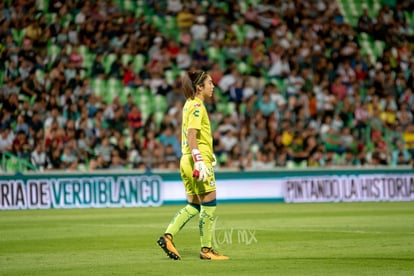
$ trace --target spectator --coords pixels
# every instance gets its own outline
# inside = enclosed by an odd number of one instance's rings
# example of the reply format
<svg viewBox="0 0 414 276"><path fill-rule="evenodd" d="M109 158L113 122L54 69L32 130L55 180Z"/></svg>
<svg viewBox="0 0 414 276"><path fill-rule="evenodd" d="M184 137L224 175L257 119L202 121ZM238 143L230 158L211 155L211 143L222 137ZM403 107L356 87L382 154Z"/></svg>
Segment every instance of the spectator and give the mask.
<svg viewBox="0 0 414 276"><path fill-rule="evenodd" d="M35 75L35 71L33 70L31 70L28 75L28 77L24 80L21 91L23 95L27 96L28 97L35 97L39 95L42 91L42 88L38 82Z"/></svg>
<svg viewBox="0 0 414 276"><path fill-rule="evenodd" d="M185 100L185 98L180 88L180 84L179 82L175 82L173 85L171 90L167 93L166 97L167 105L171 108L178 102L182 104L184 104ZM177 112L179 110L181 110L177 108Z"/></svg>
<svg viewBox="0 0 414 276"><path fill-rule="evenodd" d="M106 163L101 155L99 155L95 158L97 159L91 160L91 162L89 164L89 171L92 171L101 169L105 169L106 167Z"/></svg>
<svg viewBox="0 0 414 276"><path fill-rule="evenodd" d="M171 125L167 125L161 133L158 138L159 142L165 147L171 145L173 149L173 151L177 158L181 157L181 147L180 143L176 137L175 136L173 130L173 126Z"/></svg>
<svg viewBox="0 0 414 276"><path fill-rule="evenodd" d="M96 146L95 151L95 155L98 156L102 156L104 163L103 162L104 167L106 167L110 164L111 160L111 153L113 149L113 146L110 144L109 139L107 136L103 136L101 143Z"/></svg>
<svg viewBox="0 0 414 276"><path fill-rule="evenodd" d="M66 121L63 116L60 115L60 112L58 107L57 106L53 106L50 112L50 113L49 117L45 120L44 125L45 129L47 129L51 128L53 122L55 122L58 124L56 125L60 127L64 126L64 125Z"/></svg>
<svg viewBox="0 0 414 276"><path fill-rule="evenodd" d="M127 116L129 131L132 133L134 133L139 130L142 126L142 120L141 113L137 106L138 105L133 105Z"/></svg>
<svg viewBox="0 0 414 276"><path fill-rule="evenodd" d="M195 19L195 23L190 27L190 31L195 47L195 51L199 51L207 45L203 45L207 39L208 32L208 28L206 24L206 20L205 16L201 15L197 15Z"/></svg>
<svg viewBox="0 0 414 276"><path fill-rule="evenodd" d="M264 93L262 97L259 99L258 104L258 108L262 113L265 116L263 117L268 117L277 112L277 107L274 101L273 102L269 93Z"/></svg>
<svg viewBox="0 0 414 276"><path fill-rule="evenodd" d="M34 134L41 130L43 130L43 122L41 121L39 113L35 112L34 113L30 122L29 123L29 128L30 136L34 137Z"/></svg>
<svg viewBox="0 0 414 276"><path fill-rule="evenodd" d="M178 12L177 15L177 25L179 29L183 31L185 30L189 30L191 26L192 26L195 19L193 13L191 13L190 8L186 5L184 5L183 9Z"/></svg>
<svg viewBox="0 0 414 276"><path fill-rule="evenodd" d="M75 17L75 20L74 20L77 25L83 25L86 21L86 19L88 15L89 11L89 7L88 5L84 5L81 9L77 14Z"/></svg>
<svg viewBox="0 0 414 276"><path fill-rule="evenodd" d="M124 72L122 63L120 54L118 55L114 62L110 65L109 76L112 77L119 79L123 76Z"/></svg>
<svg viewBox="0 0 414 276"><path fill-rule="evenodd" d="M396 143L396 147L393 151L392 154L392 158L391 163L393 166L404 165L410 165L408 164L412 163L412 156L408 150L404 148L404 144L403 141L397 141Z"/></svg>
<svg viewBox="0 0 414 276"><path fill-rule="evenodd" d="M51 167L50 161L49 161L43 145L41 140L36 143L35 150L31 152L31 159L30 157L31 164L41 171L43 171L46 169Z"/></svg>
<svg viewBox="0 0 414 276"><path fill-rule="evenodd" d="M24 131L21 130L17 132L12 144L12 153L20 158L27 160L31 159L30 158L30 146L27 135L26 135Z"/></svg>
<svg viewBox="0 0 414 276"><path fill-rule="evenodd" d="M236 67L234 67L230 69L230 71L225 74L220 80L218 84L219 87L224 94L228 94L231 87L235 85L236 84L238 79L240 79L240 75Z"/></svg>
<svg viewBox="0 0 414 276"><path fill-rule="evenodd" d="M105 73L105 69L102 62L103 62L103 55L100 53L99 52L96 56L96 57L93 62L91 69L91 77L95 78L98 77L102 77Z"/></svg>
<svg viewBox="0 0 414 276"><path fill-rule="evenodd" d="M187 47L185 46L181 46L183 47L179 48L179 52L177 53L176 58L177 67L182 70L188 70L190 67L192 63L192 59L191 55L190 55Z"/></svg>
<svg viewBox="0 0 414 276"><path fill-rule="evenodd" d="M14 129L14 133L18 133L21 132L25 134L27 137L29 134L29 126L25 121L25 120L24 116L20 114L20 115L17 116L17 120L16 125Z"/></svg>
<svg viewBox="0 0 414 276"><path fill-rule="evenodd" d="M372 32L373 22L373 21L370 16L369 16L367 7L364 7L361 15L358 19L358 31L360 32L364 32L368 34Z"/></svg>
<svg viewBox="0 0 414 276"><path fill-rule="evenodd" d="M237 138L235 135L235 131L227 130L221 137L220 139L226 153L229 154L234 146L238 143Z"/></svg>
<svg viewBox="0 0 414 276"><path fill-rule="evenodd" d="M109 169L114 170L119 170L124 168L123 164L122 163L122 159L121 159L117 150L113 150L111 154L111 161L109 167Z"/></svg>
<svg viewBox="0 0 414 276"><path fill-rule="evenodd" d="M172 144L168 144L165 148L165 154L166 168L169 170L175 170L179 169L179 158L177 157L177 153L176 153Z"/></svg>
<svg viewBox="0 0 414 276"><path fill-rule="evenodd" d="M7 151L11 151L12 149L14 137L14 133L7 127L3 124L0 128L0 152L2 153Z"/></svg>
<svg viewBox="0 0 414 276"><path fill-rule="evenodd" d="M227 155L225 167L235 170L244 170L243 161L244 156L242 156L240 146L239 144L235 144L231 149Z"/></svg>
<svg viewBox="0 0 414 276"><path fill-rule="evenodd" d="M61 148L57 147L53 147L55 148L50 148L48 152L48 157L50 161L51 166L49 167L47 168L53 170L62 170L63 168L63 163L61 159Z"/></svg>
<svg viewBox="0 0 414 276"><path fill-rule="evenodd" d="M132 62L129 62L125 67L123 75L123 84L124 86L128 86L134 88L136 88L142 85L143 85L143 81L134 71Z"/></svg>
<svg viewBox="0 0 414 276"><path fill-rule="evenodd" d="M288 77L290 73L290 66L288 62L287 57L286 55L282 55L282 56L276 59L272 64L269 71L268 70L268 75L269 77L282 78L282 79Z"/></svg>
<svg viewBox="0 0 414 276"><path fill-rule="evenodd" d="M300 89L302 89L302 87L304 84L304 79L299 75L298 68L293 68L290 73L288 77L287 94L287 98L296 97L297 97Z"/></svg>
<svg viewBox="0 0 414 276"><path fill-rule="evenodd" d="M286 160L286 151L294 141L306 148L307 138L321 129L340 128L341 149L352 148L341 155L335 152L323 153L323 141L317 139L318 149L306 159L309 166L391 164L390 140L404 138L410 149L414 100L411 90L414 86L414 67L411 63L412 52L410 46L412 28L405 18L406 5L401 3L391 9L383 5L375 19L371 20L369 10L363 11L356 28L361 30L370 25L363 36L345 21L336 4L320 1L316 4L304 1L289 2L277 7L266 2L248 3L242 10L239 2L230 4L228 12L220 7L220 2L210 4L206 7L183 4L182 10L177 10L180 1L171 2L168 20L177 19L177 30L145 19L147 15L137 16L133 13L122 11L115 2L104 5L92 5L87 2L74 6L63 1L55 1L46 7L48 14L53 12L57 15L51 23L41 14L36 21L32 12L21 9L4 9L0 18L0 35L3 39L0 46L0 67L4 67L4 84L0 75L1 122L13 126L17 125L18 114L23 114L25 123L29 125L29 141L35 141L42 136L42 121L45 128L44 137L47 148L56 152L53 167L60 168L56 156L60 155L59 150L76 137L81 141L85 140L92 149L100 144L102 137L122 132L127 125L127 117L134 101L142 111L141 118L150 118L147 128L157 137L166 125L171 124L177 129L180 124L180 103L182 95L176 81L181 70L191 70L195 65L209 72L220 90L214 96L223 101L243 90L238 117L234 114L222 121L223 113L215 113L217 125L212 126L221 132L231 128L237 138L243 130L237 126L247 125L247 133L251 133L251 148L243 154L247 160L243 167L255 166L264 160L284 166L293 160ZM104 91L105 86L95 88L94 78L99 78L103 84L108 76L123 81L123 76L133 72L140 80L139 86L150 87L154 95L167 97L167 107L163 118L135 95L129 97L127 105L121 90L119 97L98 94L99 88ZM152 166L166 168L175 165L161 161L170 151L161 144L155 151L143 149L136 157L136 167L145 167L145 161ZM387 127L389 134L371 145L365 145L365 134L373 127ZM265 93L277 107L270 117L265 118L259 107ZM133 65L145 69L138 72L128 71L122 62L126 54L132 57ZM153 9L160 18L166 15L154 1L146 1L144 8ZM225 103L216 104L213 99L205 103L208 110L225 110ZM75 128L84 130L81 136L69 128L59 128L71 120L76 120ZM364 55L367 47L364 41L375 43L372 57ZM8 30L12 29L18 34L24 27L27 35L18 41ZM71 50L85 60L75 66L71 60ZM47 118L57 108L62 119ZM126 139L128 134L115 134L117 140ZM194 26L199 27L204 32L194 32ZM83 146L82 156L86 156L87 146ZM294 140L297 131L305 132ZM177 52L176 43L180 43L181 52ZM149 52L150 58L139 59ZM210 38L199 42L201 36ZM330 122L323 122L324 118L330 118ZM268 157L259 152L268 152ZM85 158L77 156L80 162ZM97 164L96 168L105 166Z"/></svg>

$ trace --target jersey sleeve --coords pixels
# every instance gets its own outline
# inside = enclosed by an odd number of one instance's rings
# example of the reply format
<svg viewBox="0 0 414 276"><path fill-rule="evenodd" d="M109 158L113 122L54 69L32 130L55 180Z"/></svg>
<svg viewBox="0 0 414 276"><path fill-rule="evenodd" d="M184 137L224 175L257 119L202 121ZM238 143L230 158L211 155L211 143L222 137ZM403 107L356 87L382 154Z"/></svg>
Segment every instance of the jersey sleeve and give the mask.
<svg viewBox="0 0 414 276"><path fill-rule="evenodd" d="M194 129L201 130L202 114L201 104L196 102L195 102L189 107L188 116L188 122L187 129Z"/></svg>

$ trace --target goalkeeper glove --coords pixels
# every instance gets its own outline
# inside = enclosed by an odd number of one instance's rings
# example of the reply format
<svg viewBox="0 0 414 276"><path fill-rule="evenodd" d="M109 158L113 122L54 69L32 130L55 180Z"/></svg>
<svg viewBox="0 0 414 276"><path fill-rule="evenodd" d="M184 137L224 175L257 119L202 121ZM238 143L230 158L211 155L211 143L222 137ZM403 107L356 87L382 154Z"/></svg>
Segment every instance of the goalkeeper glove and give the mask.
<svg viewBox="0 0 414 276"><path fill-rule="evenodd" d="M195 163L194 164L193 177L195 178L199 181L206 181L207 179L207 175L208 171L206 166L204 162L201 154L199 150L197 149L193 149L192 152L193 159Z"/></svg>

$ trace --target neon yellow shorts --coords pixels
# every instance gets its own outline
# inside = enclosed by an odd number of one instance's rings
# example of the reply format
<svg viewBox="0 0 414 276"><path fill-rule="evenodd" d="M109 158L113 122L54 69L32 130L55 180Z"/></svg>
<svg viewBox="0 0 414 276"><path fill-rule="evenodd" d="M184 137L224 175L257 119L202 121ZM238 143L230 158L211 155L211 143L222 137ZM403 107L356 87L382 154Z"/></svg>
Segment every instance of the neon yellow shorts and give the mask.
<svg viewBox="0 0 414 276"><path fill-rule="evenodd" d="M193 171L194 162L191 154L181 156L180 165L180 172L182 180L184 184L187 195L198 195L208 193L216 190L216 184L214 171L211 163L206 162L206 166L208 170L208 176L206 181L199 181L192 177Z"/></svg>

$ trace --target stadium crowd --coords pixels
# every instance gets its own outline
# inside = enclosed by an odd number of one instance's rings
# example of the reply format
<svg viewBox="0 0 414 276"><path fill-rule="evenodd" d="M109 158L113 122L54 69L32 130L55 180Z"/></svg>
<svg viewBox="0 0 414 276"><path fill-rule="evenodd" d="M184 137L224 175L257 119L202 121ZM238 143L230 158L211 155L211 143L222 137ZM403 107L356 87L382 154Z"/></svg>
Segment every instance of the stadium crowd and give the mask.
<svg viewBox="0 0 414 276"><path fill-rule="evenodd" d="M180 154L180 124L181 108L185 100L180 90L179 75L188 70L200 68L210 73L216 85L215 96L206 103L213 123L214 149L221 169L271 169L276 167L387 166L414 165L414 93L413 27L405 17L413 12L413 1L406 1L393 5L382 5L376 16L364 8L355 27L347 23L336 1L320 0L256 1L193 1L168 0L164 1L64 0L13 0L0 2L0 153L7 159L6 151L26 160L41 170L85 170L133 168L178 170ZM359 39L363 34L386 45L376 56L366 51ZM109 98L110 85L115 79L122 83ZM148 103L140 101L141 94L149 93Z"/></svg>

